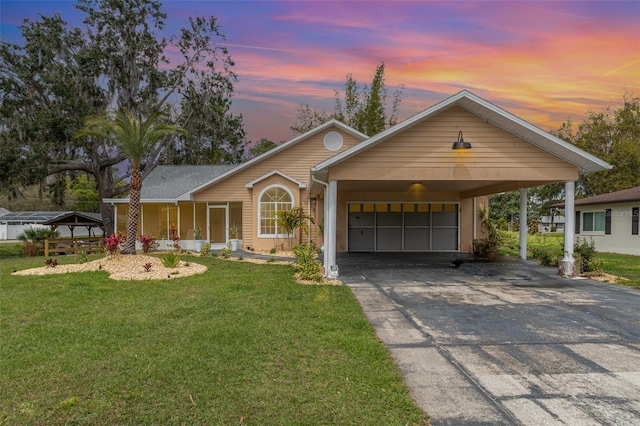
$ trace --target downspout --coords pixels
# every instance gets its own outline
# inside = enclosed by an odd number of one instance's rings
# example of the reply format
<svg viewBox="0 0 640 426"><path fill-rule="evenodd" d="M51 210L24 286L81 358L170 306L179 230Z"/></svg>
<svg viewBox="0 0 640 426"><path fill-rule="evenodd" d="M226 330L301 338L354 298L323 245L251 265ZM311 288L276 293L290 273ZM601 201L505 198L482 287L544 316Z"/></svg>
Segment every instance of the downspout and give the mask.
<svg viewBox="0 0 640 426"><path fill-rule="evenodd" d="M473 233L472 240L475 240L477 237L477 201L476 197L473 197ZM473 241L472 243L472 252L473 250Z"/></svg>
<svg viewBox="0 0 640 426"><path fill-rule="evenodd" d="M325 196L323 205L324 209L324 215L323 219L325 223L323 238L323 245L325 249L323 251L323 257L324 275L326 278L329 274L328 255L327 238L328 232L327 228L328 208L328 201L326 196L329 191L329 184L316 178L312 172L311 174L311 179L315 182L324 186L325 190Z"/></svg>
<svg viewBox="0 0 640 426"><path fill-rule="evenodd" d="M310 244L311 242L311 219L307 220L308 224L308 233L307 244ZM311 205L309 193L307 195L307 211L309 215L310 217L311 215Z"/></svg>

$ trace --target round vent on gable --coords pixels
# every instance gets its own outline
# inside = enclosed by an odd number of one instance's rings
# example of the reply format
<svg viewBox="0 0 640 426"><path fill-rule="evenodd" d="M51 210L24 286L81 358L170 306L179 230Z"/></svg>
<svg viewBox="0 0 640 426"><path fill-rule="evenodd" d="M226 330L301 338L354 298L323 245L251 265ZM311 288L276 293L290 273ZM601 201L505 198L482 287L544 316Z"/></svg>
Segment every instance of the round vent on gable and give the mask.
<svg viewBox="0 0 640 426"><path fill-rule="evenodd" d="M332 151L336 151L340 149L343 145L343 137L337 132L333 131L328 133L324 136L324 145L327 150Z"/></svg>

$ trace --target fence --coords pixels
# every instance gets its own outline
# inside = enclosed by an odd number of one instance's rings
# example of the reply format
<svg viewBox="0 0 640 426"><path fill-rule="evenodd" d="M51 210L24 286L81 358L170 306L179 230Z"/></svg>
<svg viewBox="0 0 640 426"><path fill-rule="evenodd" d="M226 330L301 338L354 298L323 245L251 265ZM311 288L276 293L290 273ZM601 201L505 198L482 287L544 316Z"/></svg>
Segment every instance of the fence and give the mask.
<svg viewBox="0 0 640 426"><path fill-rule="evenodd" d="M45 239L44 244L44 253L45 257L52 255L67 254L80 254L83 250L88 254L104 250L103 249L103 237L88 237L84 238L71 238Z"/></svg>

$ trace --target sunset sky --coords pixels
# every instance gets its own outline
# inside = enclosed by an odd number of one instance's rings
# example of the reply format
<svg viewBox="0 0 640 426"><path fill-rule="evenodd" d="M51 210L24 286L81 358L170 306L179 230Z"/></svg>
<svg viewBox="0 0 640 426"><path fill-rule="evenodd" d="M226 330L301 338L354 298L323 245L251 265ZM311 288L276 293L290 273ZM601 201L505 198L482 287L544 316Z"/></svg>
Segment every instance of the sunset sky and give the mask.
<svg viewBox="0 0 640 426"><path fill-rule="evenodd" d="M266 137L276 142L293 138L289 128L296 120L296 109L301 102L332 113L335 90L343 90L345 76L350 72L359 83L369 83L376 66L384 61L386 68L386 83L390 94L402 84L404 88L399 118L404 119L465 88L547 131L557 129L567 118L580 123L588 111L600 111L621 105L624 96L640 96L640 1L368 1L164 1L164 10L168 15L167 35L177 33L178 28L185 25L189 16L217 16L239 78L234 97L234 112L243 114L248 139L254 141ZM36 19L39 13L49 16L58 11L70 24L81 25L72 1L18 1L0 0L1 35L3 40L20 42L18 26L24 18Z"/></svg>

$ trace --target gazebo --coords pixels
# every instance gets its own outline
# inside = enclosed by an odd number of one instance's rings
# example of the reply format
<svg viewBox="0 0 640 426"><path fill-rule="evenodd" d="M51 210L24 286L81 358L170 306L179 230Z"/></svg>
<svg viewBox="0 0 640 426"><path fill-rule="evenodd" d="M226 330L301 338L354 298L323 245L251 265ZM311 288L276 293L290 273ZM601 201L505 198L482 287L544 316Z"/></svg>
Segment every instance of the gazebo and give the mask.
<svg viewBox="0 0 640 426"><path fill-rule="evenodd" d="M94 229L99 228L102 232L102 236L106 235L103 221L99 213L93 213L73 211L68 211L66 212L62 212L54 218L44 222L41 224L51 226L52 231L54 231L61 226L67 226L69 229L71 234L71 238L74 238L74 228L79 227L86 227L90 237L95 236Z"/></svg>

